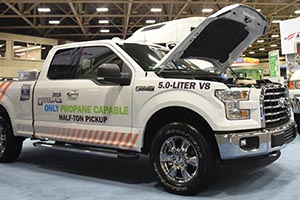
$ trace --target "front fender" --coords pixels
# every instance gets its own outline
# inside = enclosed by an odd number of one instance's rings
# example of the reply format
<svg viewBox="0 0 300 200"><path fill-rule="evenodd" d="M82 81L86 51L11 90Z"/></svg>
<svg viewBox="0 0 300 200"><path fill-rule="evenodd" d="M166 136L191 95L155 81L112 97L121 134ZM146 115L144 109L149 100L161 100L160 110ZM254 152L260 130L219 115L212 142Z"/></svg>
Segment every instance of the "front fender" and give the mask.
<svg viewBox="0 0 300 200"><path fill-rule="evenodd" d="M195 112L203 118L210 126L214 131L233 131L238 130L253 129L258 128L261 126L260 122L252 118L244 120L228 120L226 117L224 104L215 97L214 92L210 91L202 91L200 92L192 90L166 90L158 92L154 95L149 96L140 94L140 98L135 99L142 99L139 101L135 100L134 104L133 127L139 128L141 129L145 128L148 121L155 113L164 108L171 107L180 107L189 109Z"/></svg>
<svg viewBox="0 0 300 200"><path fill-rule="evenodd" d="M175 107L173 106L185 108L192 110L197 113L204 118L213 129L217 126L215 122L217 122L219 117L224 119L224 111L223 113L224 108L223 104L217 100L213 95L212 97L210 93L205 96L200 96L197 92L193 91L186 91L168 90L170 91L165 91L158 93L150 98L139 104L137 102L135 105L136 109L133 120L133 126L141 128L146 126L147 122L151 117L153 115L160 110L164 108L171 107Z"/></svg>

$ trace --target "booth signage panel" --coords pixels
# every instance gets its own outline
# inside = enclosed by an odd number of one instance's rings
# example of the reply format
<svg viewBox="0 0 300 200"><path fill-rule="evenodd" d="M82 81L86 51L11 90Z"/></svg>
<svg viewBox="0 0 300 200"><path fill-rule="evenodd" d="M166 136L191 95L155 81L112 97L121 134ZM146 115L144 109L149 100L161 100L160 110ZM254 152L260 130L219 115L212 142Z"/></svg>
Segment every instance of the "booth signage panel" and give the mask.
<svg viewBox="0 0 300 200"><path fill-rule="evenodd" d="M273 78L279 77L280 72L279 69L279 50L274 50L276 51L270 51L269 54L269 61L270 73L270 77Z"/></svg>
<svg viewBox="0 0 300 200"><path fill-rule="evenodd" d="M294 19L287 20L280 22L280 32L281 42L282 54L292 54L296 53L295 43L298 41L300 41L300 19L298 18Z"/></svg>

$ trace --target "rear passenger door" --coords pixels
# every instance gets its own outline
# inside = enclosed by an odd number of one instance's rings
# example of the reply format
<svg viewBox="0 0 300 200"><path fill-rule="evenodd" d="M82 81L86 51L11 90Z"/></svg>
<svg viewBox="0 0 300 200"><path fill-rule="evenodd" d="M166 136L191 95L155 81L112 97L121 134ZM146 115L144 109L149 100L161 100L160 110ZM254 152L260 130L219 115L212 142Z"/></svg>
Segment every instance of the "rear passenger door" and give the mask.
<svg viewBox="0 0 300 200"><path fill-rule="evenodd" d="M41 138L46 138L54 140L67 142L126 149L135 149L139 135L131 133L132 105L132 82L126 86L121 86L115 83L109 82L102 83L97 80L97 68L102 64L117 64L120 68L121 72L129 73L132 78L132 69L127 61L123 59L121 55L110 47L111 46L90 46L60 50L56 52L51 62L47 76L38 81L35 92L34 110L36 137Z"/></svg>

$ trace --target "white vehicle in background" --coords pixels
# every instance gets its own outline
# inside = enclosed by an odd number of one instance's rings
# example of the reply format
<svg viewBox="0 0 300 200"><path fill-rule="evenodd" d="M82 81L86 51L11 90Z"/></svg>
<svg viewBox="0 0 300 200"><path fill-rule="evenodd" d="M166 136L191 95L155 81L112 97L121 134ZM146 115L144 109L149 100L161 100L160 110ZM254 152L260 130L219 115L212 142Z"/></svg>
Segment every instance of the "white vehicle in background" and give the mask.
<svg viewBox="0 0 300 200"><path fill-rule="evenodd" d="M299 135L300 133L300 69L299 69L295 71L290 78L289 85L289 92L291 100L292 108L294 115L294 119L296 122L298 126L297 127Z"/></svg>
<svg viewBox="0 0 300 200"><path fill-rule="evenodd" d="M158 23L151 25L146 26L139 29L135 32L134 32L132 36L125 41L132 42L147 43L158 44L167 48L171 49L182 40L187 36L202 22L207 18L203 17L190 17L188 18L184 18L170 21L166 22Z"/></svg>

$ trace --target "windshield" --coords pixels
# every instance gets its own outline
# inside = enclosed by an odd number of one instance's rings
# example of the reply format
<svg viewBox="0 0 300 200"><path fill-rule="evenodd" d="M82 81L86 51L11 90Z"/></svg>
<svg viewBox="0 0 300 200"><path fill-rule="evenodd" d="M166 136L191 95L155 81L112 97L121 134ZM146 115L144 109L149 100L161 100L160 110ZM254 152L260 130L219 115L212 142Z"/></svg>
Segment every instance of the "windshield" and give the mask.
<svg viewBox="0 0 300 200"><path fill-rule="evenodd" d="M194 71L202 71L214 73L217 71L212 63L205 60L193 58L181 58L176 61L169 62L166 66L163 67L162 70L175 70Z"/></svg>
<svg viewBox="0 0 300 200"><path fill-rule="evenodd" d="M119 46L136 61L145 71L154 71L154 67L168 52L168 50L161 46L151 45L144 45L140 44L126 43Z"/></svg>
<svg viewBox="0 0 300 200"><path fill-rule="evenodd" d="M166 66L161 66L155 69L154 67L168 52L168 50L161 46L155 45L146 45L140 44L126 43L119 46L127 53L146 71L157 71L164 70L165 73L170 70L196 71L203 71L207 72L216 73L216 69L212 63L208 61L202 59L194 58L181 58L176 61L169 62Z"/></svg>

